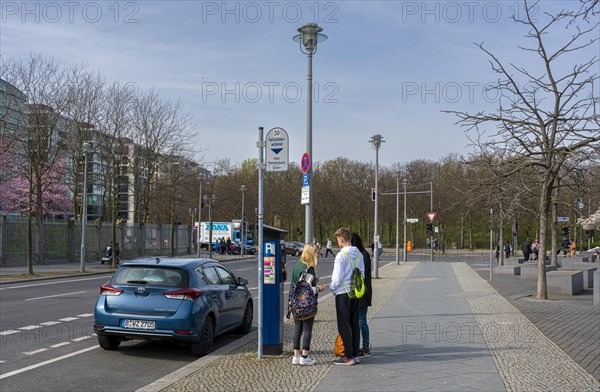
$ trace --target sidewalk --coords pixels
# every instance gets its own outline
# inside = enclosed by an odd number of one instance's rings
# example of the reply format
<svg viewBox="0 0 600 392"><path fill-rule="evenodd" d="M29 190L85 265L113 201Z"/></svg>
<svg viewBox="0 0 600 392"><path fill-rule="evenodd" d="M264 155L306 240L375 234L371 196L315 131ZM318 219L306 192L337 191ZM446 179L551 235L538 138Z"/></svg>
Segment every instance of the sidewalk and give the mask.
<svg viewBox="0 0 600 392"><path fill-rule="evenodd" d="M139 391L299 391L341 391L345 390L402 391L418 390L449 391L475 390L480 391L522 390L533 391L563 390L600 391L600 383L545 335L540 330L465 263L418 263L408 262L398 266L391 264L380 269L380 279L373 282L374 289L373 306L369 310L372 350L372 356L353 366L333 366L333 342L336 335L335 306L332 295L322 297L313 332L311 355L318 363L314 366L303 367L291 365L291 340L294 326L288 321L285 326L284 355L275 357L264 357L262 361L257 360L257 335L255 331L234 343L198 360L144 388ZM597 321L593 314L585 323ZM597 345L597 340L588 342L590 346ZM543 312L553 312L547 306Z"/></svg>

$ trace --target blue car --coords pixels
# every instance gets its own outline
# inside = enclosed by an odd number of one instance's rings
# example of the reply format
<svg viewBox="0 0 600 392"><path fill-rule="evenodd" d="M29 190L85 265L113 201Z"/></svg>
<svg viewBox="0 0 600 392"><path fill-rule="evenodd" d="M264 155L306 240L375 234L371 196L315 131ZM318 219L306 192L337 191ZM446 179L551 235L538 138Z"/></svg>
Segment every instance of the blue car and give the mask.
<svg viewBox="0 0 600 392"><path fill-rule="evenodd" d="M97 335L99 344L104 350L116 350L122 341L138 339L189 342L193 355L202 356L211 351L214 337L230 331L234 331L245 334L250 331L253 319L253 299L247 287L248 280L237 277L222 264L212 259L147 258L129 261L122 264L109 281L100 287L100 295L96 304L94 329Z"/></svg>

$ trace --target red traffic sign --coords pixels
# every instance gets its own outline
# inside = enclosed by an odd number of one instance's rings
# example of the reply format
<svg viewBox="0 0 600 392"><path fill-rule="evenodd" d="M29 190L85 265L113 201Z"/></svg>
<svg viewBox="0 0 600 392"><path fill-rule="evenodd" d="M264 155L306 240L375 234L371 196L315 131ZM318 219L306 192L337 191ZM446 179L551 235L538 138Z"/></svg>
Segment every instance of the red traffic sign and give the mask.
<svg viewBox="0 0 600 392"><path fill-rule="evenodd" d="M311 164L311 160L309 155L308 153L304 153L302 156L301 161L301 165L302 173L306 174L307 173L309 172Z"/></svg>
<svg viewBox="0 0 600 392"><path fill-rule="evenodd" d="M436 212L430 212L426 214L429 219L432 224L436 216Z"/></svg>

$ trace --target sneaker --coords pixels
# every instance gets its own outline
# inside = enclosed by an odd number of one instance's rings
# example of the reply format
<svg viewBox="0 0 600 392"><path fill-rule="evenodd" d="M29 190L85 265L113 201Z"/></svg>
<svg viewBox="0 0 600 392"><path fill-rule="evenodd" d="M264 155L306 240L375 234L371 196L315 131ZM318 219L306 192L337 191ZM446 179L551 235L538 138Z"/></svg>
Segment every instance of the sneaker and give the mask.
<svg viewBox="0 0 600 392"><path fill-rule="evenodd" d="M370 357L370 355L371 357L370 350L361 349L359 353L359 357Z"/></svg>
<svg viewBox="0 0 600 392"><path fill-rule="evenodd" d="M296 357L298 356L293 356L292 361L292 365L298 365L300 362L301 357L300 356Z"/></svg>
<svg viewBox="0 0 600 392"><path fill-rule="evenodd" d="M305 357L307 358L301 357L300 356L299 363L300 365L305 366L311 366L316 364L316 360L315 362L310 356Z"/></svg>
<svg viewBox="0 0 600 392"><path fill-rule="evenodd" d="M356 365L357 364L361 363L360 362L360 359L357 355L356 357L354 357Z"/></svg>
<svg viewBox="0 0 600 392"><path fill-rule="evenodd" d="M342 357L333 361L333 364L338 365L353 365L356 363L355 358L351 358L349 359L345 357Z"/></svg>

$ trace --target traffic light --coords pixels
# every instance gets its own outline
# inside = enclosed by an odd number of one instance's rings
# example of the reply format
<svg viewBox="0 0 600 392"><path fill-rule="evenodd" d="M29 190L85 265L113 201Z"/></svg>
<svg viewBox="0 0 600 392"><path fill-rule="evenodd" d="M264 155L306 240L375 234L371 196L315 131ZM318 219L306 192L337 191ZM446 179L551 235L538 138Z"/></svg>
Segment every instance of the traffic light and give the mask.
<svg viewBox="0 0 600 392"><path fill-rule="evenodd" d="M374 188L372 188L372 192L371 197L372 201L375 201L376 199L376 189Z"/></svg>
<svg viewBox="0 0 600 392"><path fill-rule="evenodd" d="M564 226L561 228L562 232L562 236L564 237L568 237L569 235L569 226Z"/></svg>
<svg viewBox="0 0 600 392"><path fill-rule="evenodd" d="M298 236L301 236L303 232L301 228L302 227L297 227L297 232Z"/></svg>
<svg viewBox="0 0 600 392"><path fill-rule="evenodd" d="M431 235L434 232L433 225L432 223L428 223L427 226L427 233Z"/></svg>

